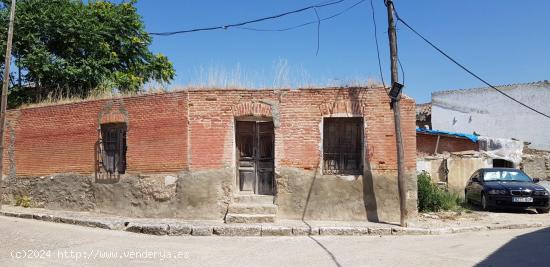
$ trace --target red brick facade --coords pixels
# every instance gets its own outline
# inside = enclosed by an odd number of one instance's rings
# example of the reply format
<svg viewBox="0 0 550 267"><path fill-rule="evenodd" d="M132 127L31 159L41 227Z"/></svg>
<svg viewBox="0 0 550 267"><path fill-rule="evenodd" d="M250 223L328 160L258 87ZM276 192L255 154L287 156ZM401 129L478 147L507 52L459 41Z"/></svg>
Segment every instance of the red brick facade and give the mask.
<svg viewBox="0 0 550 267"><path fill-rule="evenodd" d="M364 138L366 159L372 171L396 170L396 155L393 116L388 97L383 89L343 88L339 89L262 90L190 90L109 100L100 100L69 104L14 110L9 111L8 126L6 133L5 174L15 171L16 176L36 176L70 172L92 174L94 169L94 145L98 138L98 127L100 123L113 122L126 122L128 126L127 139L127 173L175 172L185 170L207 170L234 166L235 149L234 130L235 119L247 116L273 118L275 126L275 160L276 168L280 166L313 169L321 165L322 117L344 117L349 116L364 117ZM413 99L404 98L402 102L402 122L407 170L413 171L415 167L416 136L415 131L415 107Z"/></svg>
<svg viewBox="0 0 550 267"><path fill-rule="evenodd" d="M429 155L440 153L449 152L474 151L479 151L479 144L470 140L466 138L448 136L444 135L440 135L439 146L437 143L438 135L419 133L417 133L417 152L420 154ZM436 152L436 146L437 148L437 153Z"/></svg>

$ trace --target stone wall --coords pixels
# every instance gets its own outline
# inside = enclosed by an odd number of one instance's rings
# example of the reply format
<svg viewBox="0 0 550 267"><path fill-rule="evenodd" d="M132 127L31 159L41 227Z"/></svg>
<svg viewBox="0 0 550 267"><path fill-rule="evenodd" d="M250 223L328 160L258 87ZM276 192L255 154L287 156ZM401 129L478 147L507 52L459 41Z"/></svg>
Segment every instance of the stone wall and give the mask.
<svg viewBox="0 0 550 267"><path fill-rule="evenodd" d="M521 169L531 177L534 178L538 178L548 180L550 181L550 151L532 149L526 146L523 151L522 163L520 165Z"/></svg>
<svg viewBox="0 0 550 267"><path fill-rule="evenodd" d="M15 204L17 198L22 197L31 197L31 207L36 207L52 209L62 209L71 210L90 211L95 209L94 181L92 177L75 174L61 174L59 175L32 177L18 178L13 177L5 179L0 198L4 203Z"/></svg>
<svg viewBox="0 0 550 267"><path fill-rule="evenodd" d="M11 178L5 181L2 197L3 202L14 205L18 197L30 197L32 207L63 210L92 211L122 216L139 217L165 217L191 219L209 219L222 220L230 200L231 188L230 175L223 170L192 173L184 172L177 174L132 175L124 175L117 183L109 184L95 183L93 177L74 174L66 174L50 176L19 178Z"/></svg>

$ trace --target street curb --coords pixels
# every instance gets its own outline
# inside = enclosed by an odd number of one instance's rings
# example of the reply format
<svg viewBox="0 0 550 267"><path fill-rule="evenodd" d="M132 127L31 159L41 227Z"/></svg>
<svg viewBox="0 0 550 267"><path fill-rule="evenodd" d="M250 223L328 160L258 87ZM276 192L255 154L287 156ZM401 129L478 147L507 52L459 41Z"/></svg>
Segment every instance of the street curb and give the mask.
<svg viewBox="0 0 550 267"><path fill-rule="evenodd" d="M531 223L497 224L484 226L450 227L429 229L425 228L405 228L397 226L380 227L350 226L321 226L317 227L295 226L287 226L267 224L217 224L169 223L146 223L127 221L116 219L79 218L72 216L54 215L35 213L24 213L0 211L1 216L45 221L49 222L70 224L88 227L130 232L153 235L182 236L264 236L375 236L388 236L393 235L397 236L410 235L434 235L451 234L510 229L526 229L550 226L550 223Z"/></svg>

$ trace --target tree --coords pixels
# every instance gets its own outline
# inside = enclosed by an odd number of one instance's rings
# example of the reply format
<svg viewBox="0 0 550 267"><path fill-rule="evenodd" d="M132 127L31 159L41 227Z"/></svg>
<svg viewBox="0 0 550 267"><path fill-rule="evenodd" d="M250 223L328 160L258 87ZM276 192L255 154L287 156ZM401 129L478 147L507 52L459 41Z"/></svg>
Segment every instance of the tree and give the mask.
<svg viewBox="0 0 550 267"><path fill-rule="evenodd" d="M172 63L163 54L153 54L149 49L152 39L145 30L143 22L135 7L135 0L118 4L105 1L90 1L86 2L73 0L18 0L13 43L13 54L17 72L12 74L15 80L11 87L10 97L12 106L25 102L37 101L49 95L56 95L84 97L100 89L114 89L124 92L137 92L143 84L150 81L167 82L173 79L175 75ZM4 50L6 40L9 10L9 0L0 0L3 4L0 8L0 45Z"/></svg>

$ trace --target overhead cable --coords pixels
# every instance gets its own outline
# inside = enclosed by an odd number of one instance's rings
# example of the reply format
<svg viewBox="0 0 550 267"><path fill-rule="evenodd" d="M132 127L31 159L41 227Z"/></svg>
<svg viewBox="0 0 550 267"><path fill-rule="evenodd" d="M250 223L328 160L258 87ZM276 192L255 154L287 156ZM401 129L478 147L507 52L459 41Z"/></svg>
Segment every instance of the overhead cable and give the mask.
<svg viewBox="0 0 550 267"><path fill-rule="evenodd" d="M285 16L293 14L298 13L311 9L320 8L324 7L338 4L343 2L346 0L337 0L339 1L326 2L314 5L307 6L302 8L270 16L260 18L246 21L237 23L218 26L198 28L182 30L167 32L150 32L149 35L166 36L195 32L205 31L218 30L222 29L225 30L230 28L242 26L263 21L275 19Z"/></svg>
<svg viewBox="0 0 550 267"><path fill-rule="evenodd" d="M400 22L429 45L437 51L459 67L489 87L495 90L506 97L530 110L550 119L550 115L544 113L532 107L527 104L520 101L499 89L488 82L467 68L449 55L440 48L434 44L421 34L412 27L398 15L397 11L395 11L395 15L398 21Z"/></svg>

